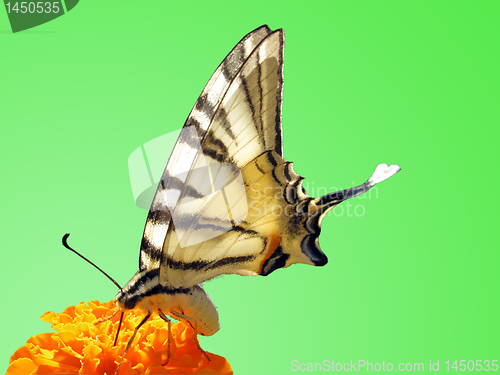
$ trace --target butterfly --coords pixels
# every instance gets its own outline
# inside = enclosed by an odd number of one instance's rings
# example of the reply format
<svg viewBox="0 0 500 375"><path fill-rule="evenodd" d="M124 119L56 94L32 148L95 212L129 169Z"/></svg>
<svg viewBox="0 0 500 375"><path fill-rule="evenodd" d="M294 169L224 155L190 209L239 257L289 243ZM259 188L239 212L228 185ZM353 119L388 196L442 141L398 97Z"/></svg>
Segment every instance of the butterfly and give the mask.
<svg viewBox="0 0 500 375"><path fill-rule="evenodd" d="M217 276L229 274L266 276L279 269L298 263L321 267L327 263L327 258L320 248L318 240L322 221L327 212L343 201L361 194L399 171L398 165L379 164L371 177L362 185L315 198L308 195L303 186L303 179L294 170L292 164L283 159L281 114L282 104L284 33L281 29L273 31L266 24L247 34L232 50L217 68L196 102L178 138L159 183L146 222L140 250L139 270L116 296L116 304L121 312L139 307L146 315L135 331L155 312L171 325L168 317L183 320L192 325L196 333L207 336L215 334L219 329L218 311L200 284Z"/></svg>

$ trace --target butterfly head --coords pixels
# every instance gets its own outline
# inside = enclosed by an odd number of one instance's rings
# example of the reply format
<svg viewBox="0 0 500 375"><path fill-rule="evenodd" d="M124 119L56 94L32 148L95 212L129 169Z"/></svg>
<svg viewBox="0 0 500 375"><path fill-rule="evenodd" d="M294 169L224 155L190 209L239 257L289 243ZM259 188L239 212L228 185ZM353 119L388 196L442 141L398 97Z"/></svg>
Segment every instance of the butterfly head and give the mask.
<svg viewBox="0 0 500 375"><path fill-rule="evenodd" d="M117 307L122 311L127 310L134 309L139 301L144 298L145 292L145 280L141 272L137 272L127 284L122 288L117 293L115 298Z"/></svg>
<svg viewBox="0 0 500 375"><path fill-rule="evenodd" d="M152 300L156 295L164 293L167 288L163 288L159 283L159 269L154 269L152 270L148 270L138 271L126 285L118 291L115 299L117 307L122 310L129 310L138 307L146 311L150 310L151 304L156 305Z"/></svg>
<svg viewBox="0 0 500 375"><path fill-rule="evenodd" d="M135 308L137 303L137 298L135 298L128 293L128 292L124 290L120 290L117 294L115 299L117 307L121 310L127 310Z"/></svg>

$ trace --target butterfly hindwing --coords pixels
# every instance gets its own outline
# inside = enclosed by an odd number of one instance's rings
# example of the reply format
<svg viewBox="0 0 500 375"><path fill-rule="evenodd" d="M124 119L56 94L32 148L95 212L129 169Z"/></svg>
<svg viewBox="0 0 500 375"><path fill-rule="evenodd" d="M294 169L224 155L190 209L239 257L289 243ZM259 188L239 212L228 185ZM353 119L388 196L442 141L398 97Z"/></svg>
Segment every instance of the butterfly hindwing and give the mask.
<svg viewBox="0 0 500 375"><path fill-rule="evenodd" d="M195 285L222 274L257 275L267 275L277 269L296 263L315 265L325 265L327 260L317 244L317 238L319 234L319 223L325 212L315 205L315 201L302 190L302 178L293 171L292 164L283 160L275 151L267 151L245 166L241 171L245 182L245 198L248 205L248 213L245 219L231 230L205 241L186 247L180 246L176 230L170 228L165 245L169 259L160 268L169 277L164 281L175 287Z"/></svg>

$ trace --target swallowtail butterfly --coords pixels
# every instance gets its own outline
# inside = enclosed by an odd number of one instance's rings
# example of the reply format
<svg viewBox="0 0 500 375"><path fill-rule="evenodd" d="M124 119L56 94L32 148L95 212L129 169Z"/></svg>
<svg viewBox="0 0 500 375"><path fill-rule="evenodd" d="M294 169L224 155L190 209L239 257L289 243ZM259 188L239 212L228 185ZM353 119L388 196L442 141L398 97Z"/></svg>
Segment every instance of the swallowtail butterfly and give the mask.
<svg viewBox="0 0 500 375"><path fill-rule="evenodd" d="M199 284L223 274L253 275L268 275L278 269L297 263L320 266L327 264L327 258L320 248L318 240L321 222L326 213L344 200L360 195L400 170L399 166L382 164L377 166L372 176L362 185L315 198L309 196L302 186L303 179L292 169L292 164L283 159L281 113L282 106L284 30L272 31L265 25L247 34L223 60L205 87L191 112L175 145L160 181L147 218L141 245L138 271L116 296L116 303L121 312L138 307L146 314L142 324L155 312L168 321L167 316L189 322L199 334L209 336L219 331L218 313L212 301Z"/></svg>

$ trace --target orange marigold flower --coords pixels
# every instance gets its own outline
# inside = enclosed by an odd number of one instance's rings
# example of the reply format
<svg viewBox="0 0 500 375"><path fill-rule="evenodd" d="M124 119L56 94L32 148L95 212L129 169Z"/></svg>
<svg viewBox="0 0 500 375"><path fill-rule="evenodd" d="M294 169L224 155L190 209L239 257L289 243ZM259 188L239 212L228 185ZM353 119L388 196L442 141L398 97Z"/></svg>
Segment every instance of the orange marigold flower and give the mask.
<svg viewBox="0 0 500 375"><path fill-rule="evenodd" d="M61 313L47 312L40 319L50 323L57 332L39 334L31 338L12 355L6 375L63 373L68 374L114 374L127 344L135 328L145 316L140 310L130 310L125 313L117 344L113 345L118 325L119 313L111 319L95 325L96 320L109 316L116 307L114 301L103 303L92 301L87 304L83 302L76 306L70 306ZM193 328L181 321L172 325L171 338L171 358L166 366L161 365L167 358L168 329L166 324L156 313L141 327L120 368L119 375L153 374L233 374L230 365L224 357L209 353L210 361L199 350Z"/></svg>

